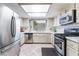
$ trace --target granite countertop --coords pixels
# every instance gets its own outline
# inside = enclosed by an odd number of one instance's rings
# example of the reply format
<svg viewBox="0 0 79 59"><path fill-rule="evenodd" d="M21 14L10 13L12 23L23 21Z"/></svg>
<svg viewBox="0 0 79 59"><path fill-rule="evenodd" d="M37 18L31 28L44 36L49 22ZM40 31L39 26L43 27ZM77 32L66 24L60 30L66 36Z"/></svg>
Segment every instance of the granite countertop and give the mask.
<svg viewBox="0 0 79 59"><path fill-rule="evenodd" d="M79 37L65 37L68 39L75 42L79 43Z"/></svg>

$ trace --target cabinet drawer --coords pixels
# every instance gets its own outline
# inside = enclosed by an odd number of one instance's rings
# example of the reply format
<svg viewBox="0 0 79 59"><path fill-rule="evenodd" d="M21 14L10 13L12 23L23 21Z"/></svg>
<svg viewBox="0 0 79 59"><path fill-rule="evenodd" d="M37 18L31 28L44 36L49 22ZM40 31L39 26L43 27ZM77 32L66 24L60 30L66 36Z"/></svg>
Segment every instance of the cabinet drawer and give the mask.
<svg viewBox="0 0 79 59"><path fill-rule="evenodd" d="M78 46L79 44L70 40L67 40L67 46L69 46L75 50L79 51L78 50Z"/></svg>

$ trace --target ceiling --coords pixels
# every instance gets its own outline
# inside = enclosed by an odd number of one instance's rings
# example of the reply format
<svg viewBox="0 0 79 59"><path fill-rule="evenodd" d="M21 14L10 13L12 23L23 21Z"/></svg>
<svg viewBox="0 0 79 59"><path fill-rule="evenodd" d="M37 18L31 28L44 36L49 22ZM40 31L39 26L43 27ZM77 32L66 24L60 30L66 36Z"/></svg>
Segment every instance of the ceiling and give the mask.
<svg viewBox="0 0 79 59"><path fill-rule="evenodd" d="M28 4L20 4L20 5L25 11L29 16L30 17L45 17L49 9L50 5L51 4L42 4L44 3L40 4L39 3L37 4L30 4L26 3Z"/></svg>
<svg viewBox="0 0 79 59"><path fill-rule="evenodd" d="M37 4L31 3L27 4L29 3L19 3L21 4L15 3L5 3L6 7L7 6L14 11L20 15L20 17L28 18L30 15L30 18L37 18L40 16L40 18L54 17L58 14L59 14L59 11L63 11L61 10L65 7L69 7L71 5L68 3L44 3L40 4L39 2L39 4L35 3ZM34 17L34 16L35 16L36 17Z"/></svg>
<svg viewBox="0 0 79 59"><path fill-rule="evenodd" d="M59 14L61 14L59 13L63 11L63 9L70 8L72 5L72 3L53 3L50 8L49 12L47 13L47 17L51 17L49 18L57 16Z"/></svg>
<svg viewBox="0 0 79 59"><path fill-rule="evenodd" d="M28 16L26 12L21 8L21 5L20 7L18 3L4 3L4 5L8 6L8 7L18 14L19 14L19 16L24 18L28 18Z"/></svg>

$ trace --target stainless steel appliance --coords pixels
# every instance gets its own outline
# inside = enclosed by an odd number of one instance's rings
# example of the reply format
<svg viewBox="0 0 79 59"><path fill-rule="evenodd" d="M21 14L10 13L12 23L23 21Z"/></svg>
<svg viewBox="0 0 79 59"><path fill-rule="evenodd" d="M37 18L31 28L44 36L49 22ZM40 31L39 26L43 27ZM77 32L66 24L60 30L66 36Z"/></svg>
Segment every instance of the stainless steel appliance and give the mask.
<svg viewBox="0 0 79 59"><path fill-rule="evenodd" d="M12 55L10 56L19 55L20 47L20 30L19 27L20 29L19 19L17 18L17 14L12 11L12 10L7 7L3 5L0 5L0 55L8 55L8 56Z"/></svg>
<svg viewBox="0 0 79 59"><path fill-rule="evenodd" d="M73 23L77 22L76 21L76 10L75 9L73 10L69 12L68 12L62 16L61 15L60 21L59 21L61 25L65 25Z"/></svg>
<svg viewBox="0 0 79 59"><path fill-rule="evenodd" d="M66 56L66 40L64 34L54 34L54 43L55 45L54 46L58 55L65 56Z"/></svg>

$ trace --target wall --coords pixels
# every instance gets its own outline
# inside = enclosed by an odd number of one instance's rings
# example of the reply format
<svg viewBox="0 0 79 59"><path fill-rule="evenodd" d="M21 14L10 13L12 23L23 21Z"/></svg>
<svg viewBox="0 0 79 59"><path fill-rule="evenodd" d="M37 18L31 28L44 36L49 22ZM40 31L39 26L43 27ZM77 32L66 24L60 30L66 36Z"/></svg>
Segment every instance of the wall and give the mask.
<svg viewBox="0 0 79 59"><path fill-rule="evenodd" d="M65 6L60 9L60 15L62 15L66 13L67 12L72 11L70 10L74 9L74 5L75 4L71 3L70 4Z"/></svg>

